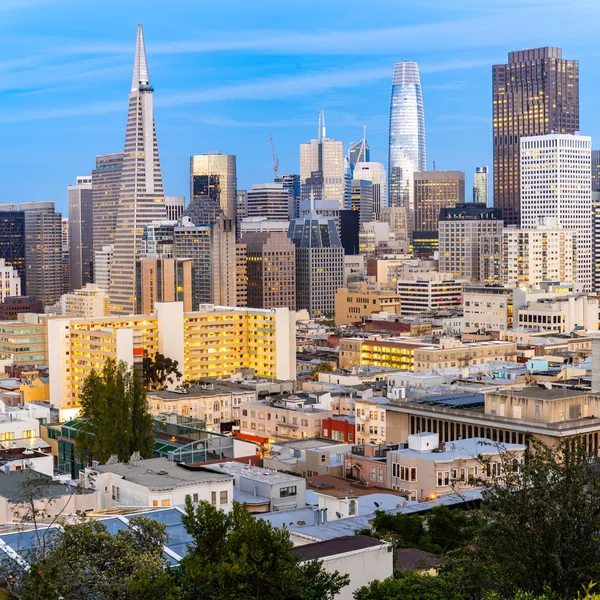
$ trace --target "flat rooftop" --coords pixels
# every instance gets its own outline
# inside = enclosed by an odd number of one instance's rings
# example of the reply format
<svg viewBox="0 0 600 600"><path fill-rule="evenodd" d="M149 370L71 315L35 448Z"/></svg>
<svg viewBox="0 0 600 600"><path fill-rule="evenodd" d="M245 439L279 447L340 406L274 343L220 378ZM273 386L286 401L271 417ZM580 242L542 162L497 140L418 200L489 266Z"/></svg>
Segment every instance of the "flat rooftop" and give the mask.
<svg viewBox="0 0 600 600"><path fill-rule="evenodd" d="M304 478L297 476L270 469L262 468L234 461L210 465L203 465L202 469L220 474L231 476L235 475L259 482L272 484L289 483L293 483Z"/></svg>
<svg viewBox="0 0 600 600"><path fill-rule="evenodd" d="M415 458L437 462L451 462L455 460L472 458L482 455L497 454L504 451L512 452L525 450L527 446L520 444L515 444L495 442L485 438L468 438L451 442L441 443L440 446L443 450L439 452L433 451L424 452L408 449L391 451L388 453L408 458Z"/></svg>
<svg viewBox="0 0 600 600"><path fill-rule="evenodd" d="M386 542L364 535L350 535L329 540L302 545L294 547L292 550L301 560L311 560L317 558L321 558L338 555L388 544Z"/></svg>
<svg viewBox="0 0 600 600"><path fill-rule="evenodd" d="M94 494L95 490L78 487L70 487L57 481L52 481L49 477L31 470L27 470L13 471L6 473L0 470L0 496L5 498L12 502L23 502L23 494L22 485L27 482L34 481L47 482L48 485L40 488L40 493L43 497L56 499L65 496L69 496L74 493L79 495L84 494Z"/></svg>
<svg viewBox="0 0 600 600"><path fill-rule="evenodd" d="M206 385L206 387L200 386L188 388L181 392L165 390L153 391L149 391L147 395L150 397L156 397L167 400L185 400L190 398L207 397L223 394L229 394L239 392L243 392L248 393L249 389L241 385L235 385L231 384L227 385L211 383Z"/></svg>
<svg viewBox="0 0 600 600"><path fill-rule="evenodd" d="M519 389L513 388L509 391L499 393L509 396L512 396L522 398L529 398L539 400L548 400L546 401L563 400L566 398L572 398L586 396L591 394L581 391L577 391L560 388L552 388L550 389L532 386Z"/></svg>
<svg viewBox="0 0 600 600"><path fill-rule="evenodd" d="M97 470L102 473L114 473L121 476L127 480L155 491L168 490L211 482L217 483L231 480L231 476L223 473L212 473L205 470L192 470L186 469L165 458L143 459L134 466L128 463L119 463L100 465Z"/></svg>

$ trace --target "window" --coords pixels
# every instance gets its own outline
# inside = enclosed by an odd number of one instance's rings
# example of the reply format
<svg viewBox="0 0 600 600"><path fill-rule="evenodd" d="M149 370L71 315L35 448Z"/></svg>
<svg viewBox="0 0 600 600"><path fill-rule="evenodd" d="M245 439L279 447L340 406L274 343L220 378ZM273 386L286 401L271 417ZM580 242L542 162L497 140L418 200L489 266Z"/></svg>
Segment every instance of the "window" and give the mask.
<svg viewBox="0 0 600 600"><path fill-rule="evenodd" d="M349 516L357 515L356 514L356 500L350 500L349 503Z"/></svg>
<svg viewBox="0 0 600 600"><path fill-rule="evenodd" d="M440 471L438 471L437 474L437 486L440 487L443 485L443 473Z"/></svg>
<svg viewBox="0 0 600 600"><path fill-rule="evenodd" d="M370 476L371 480L376 480L376 467L371 467L370 470Z"/></svg>
<svg viewBox="0 0 600 600"><path fill-rule="evenodd" d="M36 437L36 431L34 430L24 430L22 433L22 437L25 438L32 438Z"/></svg>
<svg viewBox="0 0 600 600"><path fill-rule="evenodd" d="M218 505L217 504L217 495L216 491L212 491L211 494L211 504L214 506Z"/></svg>
<svg viewBox="0 0 600 600"><path fill-rule="evenodd" d="M220 491L220 503L221 505L229 503L228 502L228 494L227 490L223 490L225 491Z"/></svg>
<svg viewBox="0 0 600 600"><path fill-rule="evenodd" d="M120 488L113 485L112 488L112 499L116 501L119 501L120 499Z"/></svg>
<svg viewBox="0 0 600 600"><path fill-rule="evenodd" d="M196 503L200 500L199 499L198 493L194 493L192 499L193 502Z"/></svg>
<svg viewBox="0 0 600 600"><path fill-rule="evenodd" d="M320 457L320 461L321 463L325 463L326 461L326 454L321 454Z"/></svg>
<svg viewBox="0 0 600 600"><path fill-rule="evenodd" d="M166 507L170 506L170 499L166 499L161 501L161 506Z"/></svg>
<svg viewBox="0 0 600 600"><path fill-rule="evenodd" d="M410 481L415 482L417 481L417 469L415 468L411 468L410 471Z"/></svg>
<svg viewBox="0 0 600 600"><path fill-rule="evenodd" d="M158 507L158 500L153 500L153 505L154 507Z"/></svg>
<svg viewBox="0 0 600 600"><path fill-rule="evenodd" d="M5 433L0 433L0 441L4 441L11 440L15 439L15 433L13 432L3 432Z"/></svg>
<svg viewBox="0 0 600 600"><path fill-rule="evenodd" d="M297 490L296 486L288 486L290 487L280 488L280 498L295 496L297 495Z"/></svg>

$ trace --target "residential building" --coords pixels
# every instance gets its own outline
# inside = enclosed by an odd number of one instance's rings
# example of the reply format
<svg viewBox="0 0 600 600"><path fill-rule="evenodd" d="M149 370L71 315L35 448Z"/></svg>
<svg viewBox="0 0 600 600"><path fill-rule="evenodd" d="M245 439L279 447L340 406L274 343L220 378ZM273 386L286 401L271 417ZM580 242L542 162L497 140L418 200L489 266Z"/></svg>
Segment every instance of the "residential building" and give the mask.
<svg viewBox="0 0 600 600"><path fill-rule="evenodd" d="M247 204L246 217L260 217L272 220L289 220L291 215L291 204L289 190L285 188L283 183L266 183L262 184L254 184L251 190L247 191Z"/></svg>
<svg viewBox="0 0 600 600"><path fill-rule="evenodd" d="M66 292L70 290L70 270L69 225L69 221L67 217L62 217L62 251L63 291Z"/></svg>
<svg viewBox="0 0 600 600"><path fill-rule="evenodd" d="M455 279L449 274L432 271L410 274L402 280L399 275L396 285L396 290L401 299L400 314L405 315L418 314L426 311L457 308L461 305L464 282Z"/></svg>
<svg viewBox="0 0 600 600"><path fill-rule="evenodd" d="M168 507L184 504L188 496L194 502L205 501L226 512L231 510L233 498L233 478L228 474L189 469L165 458L139 459L134 454L128 463L111 463L87 468L79 475L84 487L104 491L101 498L101 509L141 506L146 507Z"/></svg>
<svg viewBox="0 0 600 600"><path fill-rule="evenodd" d="M114 257L114 245L104 245L101 249L94 252L94 282L102 289L108 291L110 287L111 277L111 269Z"/></svg>
<svg viewBox="0 0 600 600"><path fill-rule="evenodd" d="M0 322L0 360L12 360L13 364L44 365L48 364L48 351L47 328L38 315L32 314L23 314L20 319Z"/></svg>
<svg viewBox="0 0 600 600"><path fill-rule="evenodd" d="M91 369L101 369L107 359L123 360L131 366L140 362L144 356L151 356L159 352L177 361L184 381L193 381L204 377L227 378L246 369L252 370L260 378L295 379L295 314L286 308L258 309L223 307L203 305L199 311L184 313L182 302L156 303L154 314L88 319L49 319L48 324L48 345L57 351L49 356L51 402L56 408L76 412L81 388ZM19 324L7 322L0 324L0 355L3 355L2 330L19 331ZM45 328L41 326L41 338L45 333ZM42 363L43 359L28 362Z"/></svg>
<svg viewBox="0 0 600 600"><path fill-rule="evenodd" d="M342 142L326 136L324 112L319 112L319 118L318 137L300 145L300 169L301 197L305 200L334 200L338 202L340 209L344 208L345 191L346 187L344 146Z"/></svg>
<svg viewBox="0 0 600 600"><path fill-rule="evenodd" d="M413 172L426 170L426 149L425 126L422 92L418 67L415 62L404 61L395 63L392 85L390 107L389 132L388 198L388 206L405 208L410 211L414 210L413 185Z"/></svg>
<svg viewBox="0 0 600 600"><path fill-rule="evenodd" d="M312 317L325 315L334 312L335 294L338 288L343 287L344 275L344 250L339 239L335 219L320 216L313 212L305 217L299 218L290 222L288 235L296 247L296 305L298 310L306 309Z"/></svg>
<svg viewBox="0 0 600 600"><path fill-rule="evenodd" d="M539 225L541 215L545 218L555 221L557 227L576 232L576 253L577 259L576 280L589 291L592 286L592 251L593 231L591 177L591 138L586 136L553 133L546 135L539 135L521 138L520 158L521 214L521 228L532 229Z"/></svg>
<svg viewBox="0 0 600 600"><path fill-rule="evenodd" d="M339 360L340 368L350 368L370 365L417 372L426 372L436 369L458 368L478 364L483 364L491 360L505 361L514 359L516 355L516 343L510 342L490 341L463 343L452 338L442 338L438 344L430 344L403 338L386 338L376 337L371 339L349 338L341 338L339 344Z"/></svg>
<svg viewBox="0 0 600 600"><path fill-rule="evenodd" d="M372 185L373 205L373 210L375 219L379 219L381 214L381 210L387 207L387 176L383 163L375 162L358 162L354 165L353 174L354 180L370 181Z"/></svg>
<svg viewBox="0 0 600 600"><path fill-rule="evenodd" d="M441 209L454 207L465 202L465 176L463 171L420 171L414 173L414 205L415 217L413 231L428 232L437 232L440 213Z"/></svg>
<svg viewBox="0 0 600 600"><path fill-rule="evenodd" d="M48 314L78 318L91 318L108 316L110 307L108 295L104 289L95 284L89 283L82 288L62 295L58 301L53 305L45 308Z"/></svg>
<svg viewBox="0 0 600 600"><path fill-rule="evenodd" d="M256 308L271 308L283 306L295 309L296 301L296 268L295 261L296 247L284 231L261 232L257 231L247 231L242 233L241 241L246 247L247 288L248 294L247 305Z"/></svg>
<svg viewBox="0 0 600 600"><path fill-rule="evenodd" d="M123 152L106 154L96 156L96 167L92 172L93 232L92 238L94 252L102 251L105 246L114 245L114 238L115 234L123 163Z"/></svg>
<svg viewBox="0 0 600 600"><path fill-rule="evenodd" d="M347 288L340 288L336 291L335 302L335 322L336 326L345 325L352 323L362 322L374 313L378 313L384 311L393 315L401 310L401 297L395 290L369 290L366 282L358 282L352 286Z"/></svg>
<svg viewBox="0 0 600 600"><path fill-rule="evenodd" d="M192 308L192 258L139 258L136 264L136 314L150 314L154 311L155 302L183 302L184 312L190 312Z"/></svg>
<svg viewBox="0 0 600 600"><path fill-rule="evenodd" d="M577 278L579 257L577 253L577 241L578 233L557 226L555 219L546 221L547 225L541 225L534 229L521 229L509 227L502 230L502 257L500 275L501 283L509 285L520 285L527 284L535 286L545 281L575 282Z"/></svg>
<svg viewBox="0 0 600 600"><path fill-rule="evenodd" d="M166 221L154 221L145 226L141 241L140 257L145 258L173 258L174 254L174 230L179 222L172 220Z"/></svg>
<svg viewBox="0 0 600 600"><path fill-rule="evenodd" d="M386 438L385 406L388 398L376 397L361 399L356 399L354 405L356 432L356 440L358 444L385 444ZM380 483L385 481L384 471L382 468L383 476Z"/></svg>
<svg viewBox="0 0 600 600"><path fill-rule="evenodd" d="M598 331L598 297L594 294L571 294L567 297L550 298L540 299L519 308L514 324L515 327L531 329L538 331L564 333L568 334L578 330L591 331Z"/></svg>
<svg viewBox="0 0 600 600"><path fill-rule="evenodd" d="M492 443L486 438L478 437L440 444L438 433L422 432L408 436L408 448L390 451L386 454L387 470L387 487L406 493L410 500L432 500L441 495L455 493L482 486L482 481L502 481L503 466L507 460L523 462L526 446L522 444L503 443L502 445Z"/></svg>
<svg viewBox="0 0 600 600"><path fill-rule="evenodd" d="M499 237L503 229L503 224L501 213L498 209L488 208L486 204L480 203L461 204L453 208L442 208L439 217L439 272L450 273L457 277L473 281L495 281L499 275L501 257L498 246L488 242Z"/></svg>
<svg viewBox="0 0 600 600"><path fill-rule="evenodd" d="M476 204L481 204L485 206L489 206L489 172L487 166L478 166L475 171L473 189L473 197L472 202Z"/></svg>
<svg viewBox="0 0 600 600"><path fill-rule="evenodd" d="M513 327L513 289L500 285L466 284L463 293L464 329L465 334L480 331L505 331Z"/></svg>
<svg viewBox="0 0 600 600"><path fill-rule="evenodd" d="M142 28L140 24L138 28L131 90L129 96L129 108L122 170L114 242L114 259L111 268L111 276L109 293L114 314L130 314L134 312L136 285L135 279L136 263L141 247L141 239L145 226L153 221L166 219L163 184L153 111L153 88L150 83Z"/></svg>
<svg viewBox="0 0 600 600"><path fill-rule="evenodd" d="M304 477L312 477L322 475L341 475L342 462L344 454L348 451L348 446L344 443L320 438L307 438L284 441L273 441L270 445L270 454L264 457L263 462L265 468L294 473ZM323 423L329 422L331 419L324 419ZM354 417L344 417L352 419Z"/></svg>
<svg viewBox="0 0 600 600"><path fill-rule="evenodd" d="M65 291L65 277L63 265L63 230L62 217L60 213L55 212L54 202L30 202L20 204L20 209L24 212L25 230L25 255L27 290L28 295L34 298L43 304L50 304L56 302Z"/></svg>
<svg viewBox="0 0 600 600"><path fill-rule="evenodd" d="M237 210L237 204L236 189L237 185L236 166L236 156L217 153L208 153L190 157L190 202L199 197L208 197L220 207L226 217L235 223Z"/></svg>
<svg viewBox="0 0 600 600"><path fill-rule="evenodd" d="M351 444L355 442L356 438L356 422L355 418L344 415L333 415L331 418L323 419L323 438Z"/></svg>
<svg viewBox="0 0 600 600"><path fill-rule="evenodd" d="M180 219L185 209L185 196L165 196L165 206L167 214L167 220L176 221Z"/></svg>
<svg viewBox="0 0 600 600"><path fill-rule="evenodd" d="M204 466L207 471L226 474L234 478L234 497L242 503L247 496L256 496L268 499L268 511L282 511L306 507L306 479L290 474L250 465L230 461L214 465Z"/></svg>
<svg viewBox="0 0 600 600"><path fill-rule="evenodd" d="M494 175L493 190L494 206L502 210L505 225L521 226L520 146L521 136L539 136L553 133L574 134L580 130L579 119L579 61L563 59L561 48L544 47L510 52L508 56L508 64L493 65L493 99Z"/></svg>
<svg viewBox="0 0 600 600"><path fill-rule="evenodd" d="M76 184L68 186L68 218L69 226L68 230L69 262L69 284L70 290L80 289L93 280L93 199L92 176L77 177Z"/></svg>

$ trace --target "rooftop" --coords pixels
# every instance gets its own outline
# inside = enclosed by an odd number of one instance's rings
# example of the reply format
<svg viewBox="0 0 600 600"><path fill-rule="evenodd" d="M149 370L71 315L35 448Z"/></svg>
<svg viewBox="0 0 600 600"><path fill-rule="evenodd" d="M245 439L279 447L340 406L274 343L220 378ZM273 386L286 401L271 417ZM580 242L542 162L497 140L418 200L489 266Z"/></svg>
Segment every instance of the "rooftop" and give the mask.
<svg viewBox="0 0 600 600"><path fill-rule="evenodd" d="M518 389L512 388L511 390L503 391L498 392L498 393L521 398L529 398L539 400L553 401L556 400L563 400L566 398L573 398L577 397L588 396L589 394L585 392L569 390L565 388L554 388L548 389L544 387L524 387L526 388Z"/></svg>
<svg viewBox="0 0 600 600"><path fill-rule="evenodd" d="M220 394L230 394L236 392L249 392L247 387L230 383L226 384L212 382L204 384L204 386L195 386L177 391L161 390L148 392L148 397L156 397L167 400L184 400L195 397L214 396Z"/></svg>
<svg viewBox="0 0 600 600"><path fill-rule="evenodd" d="M378 546L386 543L368 536L362 535L349 535L329 540L302 545L294 547L292 550L301 560L311 560L317 558L321 558L343 554Z"/></svg>
<svg viewBox="0 0 600 600"><path fill-rule="evenodd" d="M128 463L115 463L98 466L98 471L102 473L114 473L129 481L146 487L153 491L168 490L183 487L187 487L197 484L228 481L232 478L228 474L212 473L206 470L189 470L165 458L155 458L140 460L135 466Z"/></svg>
<svg viewBox="0 0 600 600"><path fill-rule="evenodd" d="M22 485L30 481L48 482L47 486L40 487L39 493L47 498L54 498L54 499L73 494L94 494L95 490L88 489L77 487L70 487L60 482L51 480L49 477L31 470L26 470L12 471L6 474L0 469L0 496L14 503L23 501Z"/></svg>
<svg viewBox="0 0 600 600"><path fill-rule="evenodd" d="M232 461L213 465L204 465L202 469L220 474L235 475L263 483L275 484L284 483L293 483L303 478L297 476L270 469L261 468L239 462Z"/></svg>

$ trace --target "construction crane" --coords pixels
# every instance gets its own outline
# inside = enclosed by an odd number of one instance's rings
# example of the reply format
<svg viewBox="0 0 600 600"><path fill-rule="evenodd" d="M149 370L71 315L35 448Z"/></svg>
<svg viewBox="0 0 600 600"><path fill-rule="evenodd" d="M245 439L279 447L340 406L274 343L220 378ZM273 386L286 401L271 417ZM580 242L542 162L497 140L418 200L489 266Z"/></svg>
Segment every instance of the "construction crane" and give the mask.
<svg viewBox="0 0 600 600"><path fill-rule="evenodd" d="M278 176L279 166L279 161L277 157L275 152L273 138L271 132L269 135L272 155L273 163L274 180L276 180Z"/></svg>

